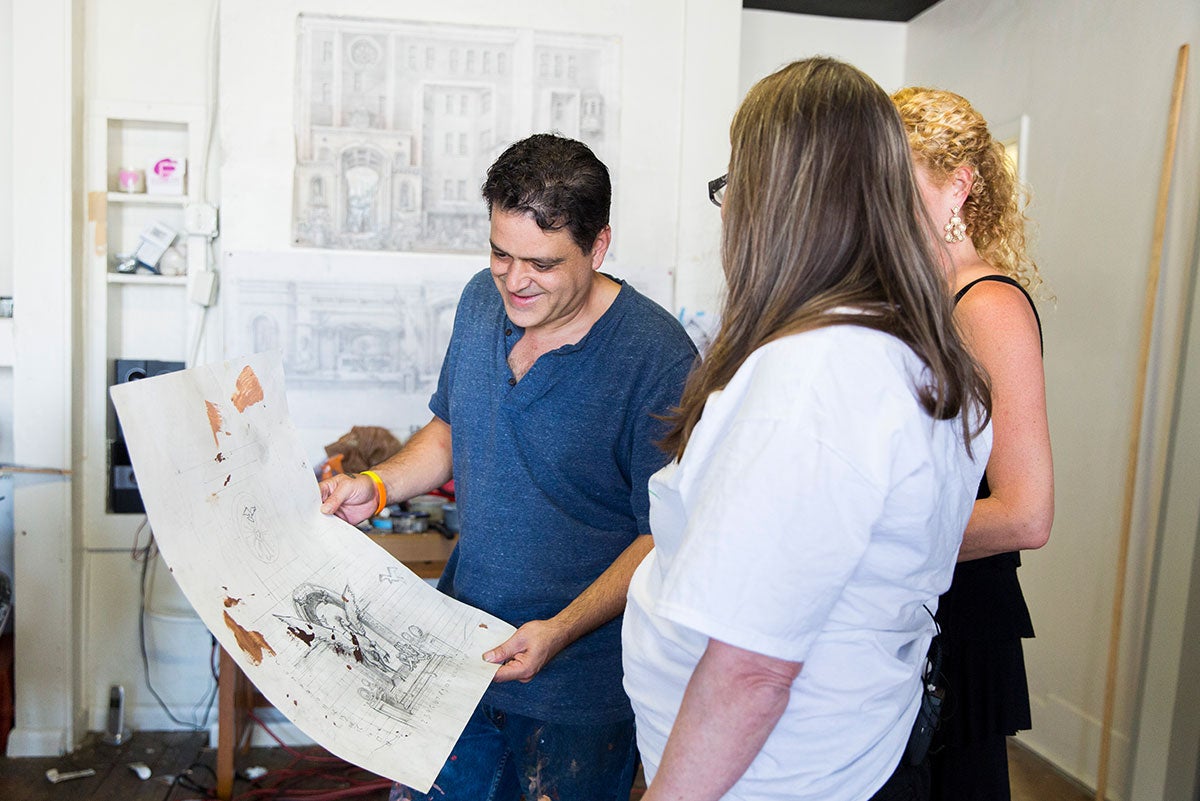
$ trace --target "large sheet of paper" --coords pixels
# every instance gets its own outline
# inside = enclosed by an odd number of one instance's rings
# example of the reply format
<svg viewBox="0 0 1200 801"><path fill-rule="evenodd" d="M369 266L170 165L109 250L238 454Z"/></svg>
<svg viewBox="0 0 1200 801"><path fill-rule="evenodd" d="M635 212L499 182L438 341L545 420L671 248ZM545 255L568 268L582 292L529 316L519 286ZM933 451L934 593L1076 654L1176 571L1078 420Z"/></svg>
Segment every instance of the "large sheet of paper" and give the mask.
<svg viewBox="0 0 1200 801"><path fill-rule="evenodd" d="M514 632L504 621L439 594L352 526L319 512L319 490L288 417L280 355L272 352L116 386L111 391L158 547L177 582L207 627L269 701L303 731L333 753L378 774L427 792L497 668L480 657Z"/></svg>

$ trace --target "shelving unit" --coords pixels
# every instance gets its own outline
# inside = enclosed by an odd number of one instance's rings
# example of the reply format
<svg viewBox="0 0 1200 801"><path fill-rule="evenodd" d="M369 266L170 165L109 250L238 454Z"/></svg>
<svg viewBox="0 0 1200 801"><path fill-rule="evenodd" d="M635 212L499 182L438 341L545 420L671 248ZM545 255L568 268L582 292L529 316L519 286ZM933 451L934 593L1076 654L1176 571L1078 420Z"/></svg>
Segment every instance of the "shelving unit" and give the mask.
<svg viewBox="0 0 1200 801"><path fill-rule="evenodd" d="M119 359L188 362L201 325L201 307L188 302L189 277L207 268L209 242L205 236L187 236L184 224L185 208L199 199L205 128L204 108L200 106L161 104L106 104L89 107L85 137L88 213L82 322L83 340L80 498L84 525L84 545L88 548L129 547L143 516L110 511L110 452L118 429L107 391L114 380L114 362ZM144 230L160 222L179 232L175 241L186 253L187 275L156 275L145 271L126 273L116 272L117 257L133 253ZM169 154L188 159L183 196L119 192L118 171L125 166L149 172L155 159Z"/></svg>

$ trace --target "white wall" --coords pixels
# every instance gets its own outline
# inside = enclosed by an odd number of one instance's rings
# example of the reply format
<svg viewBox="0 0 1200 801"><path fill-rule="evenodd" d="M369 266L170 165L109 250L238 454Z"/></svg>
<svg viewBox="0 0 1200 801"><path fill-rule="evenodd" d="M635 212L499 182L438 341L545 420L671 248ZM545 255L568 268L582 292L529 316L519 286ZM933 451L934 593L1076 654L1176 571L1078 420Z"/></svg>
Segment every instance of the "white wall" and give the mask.
<svg viewBox="0 0 1200 801"><path fill-rule="evenodd" d="M1200 41L1200 7L1193 0L1019 1L945 0L909 24L906 82L947 87L968 97L993 124L1001 125L1027 113L1032 121L1027 161L1038 233L1036 256L1059 302L1039 304L1045 327L1048 402L1056 471L1056 521L1048 547L1026 557L1021 574L1038 636L1026 649L1034 707L1034 730L1020 739L1084 782L1095 781L1114 571L1125 479L1143 296L1172 79L1179 44ZM1152 357L1141 475L1137 487L1110 787L1112 797L1128 797L1132 724L1139 692L1146 612L1165 457L1168 412L1177 372L1175 349L1186 291L1184 276L1191 270L1199 197L1194 177L1200 169L1200 82L1192 78L1186 93L1163 267L1164 279ZM1166 689L1146 687L1148 697Z"/></svg>
<svg viewBox="0 0 1200 801"><path fill-rule="evenodd" d="M743 10L740 55L739 97L743 96L756 81L792 61L813 56L829 56L851 63L872 77L889 93L902 86L906 43L906 27L905 23L832 18L761 10Z"/></svg>

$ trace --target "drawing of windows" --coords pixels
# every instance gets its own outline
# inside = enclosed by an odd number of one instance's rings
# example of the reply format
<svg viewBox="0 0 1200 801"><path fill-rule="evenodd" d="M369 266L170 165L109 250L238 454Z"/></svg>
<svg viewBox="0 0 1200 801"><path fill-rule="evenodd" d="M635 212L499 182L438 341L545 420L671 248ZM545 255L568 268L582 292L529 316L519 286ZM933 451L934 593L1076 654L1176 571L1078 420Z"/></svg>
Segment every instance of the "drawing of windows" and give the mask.
<svg viewBox="0 0 1200 801"><path fill-rule="evenodd" d="M410 46L407 50L408 61L407 61L409 69L415 71L418 69L417 62L418 64L418 55L416 46Z"/></svg>
<svg viewBox="0 0 1200 801"><path fill-rule="evenodd" d="M413 209L413 193L410 181L400 181L398 184L398 194L396 204L397 210L410 211Z"/></svg>
<svg viewBox="0 0 1200 801"><path fill-rule="evenodd" d="M310 183L310 202L315 205L323 204L324 200L324 185L320 176L314 176Z"/></svg>
<svg viewBox="0 0 1200 801"><path fill-rule="evenodd" d="M323 43L322 50L322 60L327 63L333 60L333 44L330 40Z"/></svg>
<svg viewBox="0 0 1200 801"><path fill-rule="evenodd" d="M453 97L449 94L445 94L445 113L448 115L453 112Z"/></svg>
<svg viewBox="0 0 1200 801"><path fill-rule="evenodd" d="M577 94L572 92L552 92L550 101L552 126L570 136L578 132L580 116L579 98Z"/></svg>
<svg viewBox="0 0 1200 801"><path fill-rule="evenodd" d="M444 183L443 199L448 200L454 200L454 185L452 180L446 179Z"/></svg>
<svg viewBox="0 0 1200 801"><path fill-rule="evenodd" d="M457 72L459 67L459 51L456 47L450 50L450 59L449 57L450 69L453 72Z"/></svg>
<svg viewBox="0 0 1200 801"><path fill-rule="evenodd" d="M544 78L548 78L550 74L550 56L546 53L542 53L539 60L539 77Z"/></svg>
<svg viewBox="0 0 1200 801"><path fill-rule="evenodd" d="M425 51L425 70L433 70L436 65L436 56L434 48L431 46L426 46Z"/></svg>
<svg viewBox="0 0 1200 801"><path fill-rule="evenodd" d="M587 93L582 96L581 103L580 130L582 134L602 134L604 129L603 118L604 109L603 97L597 93Z"/></svg>
<svg viewBox="0 0 1200 801"><path fill-rule="evenodd" d="M468 49L466 57L466 69L468 73L473 73L475 70L476 52L472 49Z"/></svg>
<svg viewBox="0 0 1200 801"><path fill-rule="evenodd" d="M575 55L570 55L568 59L567 76L568 80L573 81L577 80L577 61Z"/></svg>
<svg viewBox="0 0 1200 801"><path fill-rule="evenodd" d="M459 98L459 113L464 116L468 113L468 95L462 94Z"/></svg>
<svg viewBox="0 0 1200 801"><path fill-rule="evenodd" d="M459 155L464 156L468 155L468 137L466 133L459 133Z"/></svg>
<svg viewBox="0 0 1200 801"><path fill-rule="evenodd" d="M497 53L497 70L499 74L503 75L507 73L508 69L508 63L507 54L503 52Z"/></svg>
<svg viewBox="0 0 1200 801"><path fill-rule="evenodd" d="M453 133L447 132L445 135L445 155L453 155Z"/></svg>
<svg viewBox="0 0 1200 801"><path fill-rule="evenodd" d="M561 54L556 54L554 57L554 74L555 78L562 78L563 74L563 60Z"/></svg>
<svg viewBox="0 0 1200 801"><path fill-rule="evenodd" d="M457 184L457 199L461 201L466 199L466 182L463 180L459 180Z"/></svg>

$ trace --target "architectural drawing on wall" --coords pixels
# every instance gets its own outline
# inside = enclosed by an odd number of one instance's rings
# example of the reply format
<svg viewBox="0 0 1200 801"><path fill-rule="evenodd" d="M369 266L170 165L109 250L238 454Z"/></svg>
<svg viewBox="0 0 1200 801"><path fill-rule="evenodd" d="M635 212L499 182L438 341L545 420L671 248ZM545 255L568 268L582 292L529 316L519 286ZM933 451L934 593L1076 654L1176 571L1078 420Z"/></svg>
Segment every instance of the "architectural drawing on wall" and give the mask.
<svg viewBox="0 0 1200 801"><path fill-rule="evenodd" d="M511 28L453 25L301 14L298 21L295 117L297 151L294 178L293 242L300 246L341 249L476 252L487 248L488 225L485 206L478 193L487 168L509 143L536 131L554 131L586 142L615 175L617 171L619 46L616 38Z"/></svg>
<svg viewBox="0 0 1200 801"><path fill-rule="evenodd" d="M180 588L206 626L266 698L296 726L328 750L371 771L427 792L497 668L480 657L513 633L511 625L436 592L352 526L321 513L317 483L290 421L281 360L275 352L114 386L112 393L158 547Z"/></svg>
<svg viewBox="0 0 1200 801"><path fill-rule="evenodd" d="M281 351L296 422L299 426L384 425L402 436L426 411L451 334L458 299L469 276L486 265L486 260L447 256L426 260L397 279L396 255L291 251L284 253L228 253L224 281L226 354L232 356L274 349Z"/></svg>

